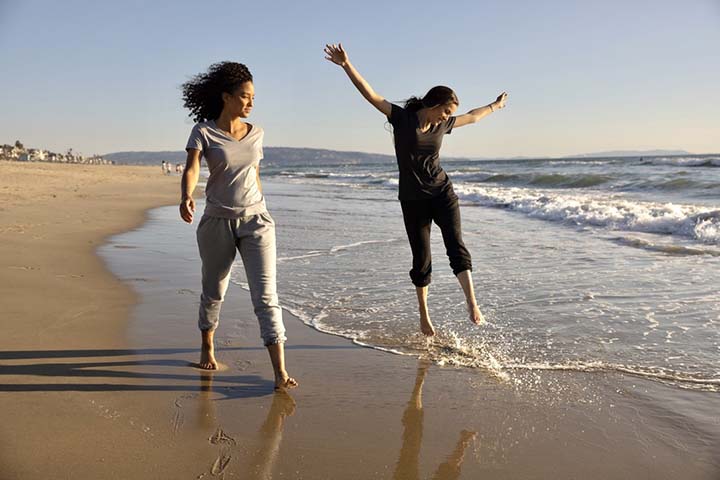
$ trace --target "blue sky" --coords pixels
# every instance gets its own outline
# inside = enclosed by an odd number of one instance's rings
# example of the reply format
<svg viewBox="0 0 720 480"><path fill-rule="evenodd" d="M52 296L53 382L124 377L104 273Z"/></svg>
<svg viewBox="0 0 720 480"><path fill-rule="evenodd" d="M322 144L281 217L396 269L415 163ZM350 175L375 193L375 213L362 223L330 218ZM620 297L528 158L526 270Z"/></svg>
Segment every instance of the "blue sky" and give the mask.
<svg viewBox="0 0 720 480"><path fill-rule="evenodd" d="M0 144L22 140L26 145L63 151L70 147L85 154L132 150L182 150L192 124L181 104L179 85L219 60L241 61L250 67L255 77L256 105L250 121L264 126L266 146L309 147L392 153L392 142L382 115L366 104L339 68L323 60L324 43L342 41L356 67L382 96L398 102L440 83L453 87L461 100L460 111L487 104L505 89L509 94L508 108L478 123L458 130L445 140L443 155L477 157L562 155L620 149L684 149L698 153L720 151L720 0L534 1L412 1L304 2L72 1L0 0Z"/></svg>

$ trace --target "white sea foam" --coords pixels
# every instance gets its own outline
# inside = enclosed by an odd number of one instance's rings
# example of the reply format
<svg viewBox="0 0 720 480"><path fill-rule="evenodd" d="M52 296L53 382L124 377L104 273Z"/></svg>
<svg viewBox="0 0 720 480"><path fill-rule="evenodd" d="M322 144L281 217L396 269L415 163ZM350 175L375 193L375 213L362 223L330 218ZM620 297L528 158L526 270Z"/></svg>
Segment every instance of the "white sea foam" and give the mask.
<svg viewBox="0 0 720 480"><path fill-rule="evenodd" d="M570 165L589 166L601 166L610 164L617 163L617 158L612 160L555 160L547 161L546 164L553 166L566 166Z"/></svg>
<svg viewBox="0 0 720 480"><path fill-rule="evenodd" d="M277 262L280 263L288 261L303 259L311 258L313 257L325 255L327 253L324 251L311 251L301 255L285 257L281 257L277 258Z"/></svg>
<svg viewBox="0 0 720 480"><path fill-rule="evenodd" d="M591 372L617 372L673 384L685 388L690 388L715 392L720 391L720 378L705 377L701 375L677 373L666 369L603 363L604 362L569 362L562 364L539 363L517 364L509 364L505 368L516 370L545 370Z"/></svg>
<svg viewBox="0 0 720 480"><path fill-rule="evenodd" d="M626 236L622 236L611 239L616 243L646 250L658 252L670 255L704 255L720 257L720 248L713 246L704 247L679 245L655 242L640 238Z"/></svg>
<svg viewBox="0 0 720 480"><path fill-rule="evenodd" d="M392 237L391 239L379 240L372 240L355 242L350 244L334 246L325 250L313 250L300 255L285 257L279 257L277 260L278 263L295 260L305 259L319 256L330 255L347 250L370 244L381 244L394 242L398 240Z"/></svg>
<svg viewBox="0 0 720 480"><path fill-rule="evenodd" d="M388 243L397 241L397 239L388 239L386 240L377 240L361 241L346 245L341 245L332 247L329 251L330 254L335 253L341 251L346 250L364 245L373 244L377 244Z"/></svg>
<svg viewBox="0 0 720 480"><path fill-rule="evenodd" d="M532 217L546 220L601 227L613 230L620 230L662 234L678 235L710 244L720 245L720 211L698 206L636 201L616 196L605 196L586 194L570 194L522 188L498 188L469 185L456 185L455 190L461 199L486 206L500 207L524 213Z"/></svg>
<svg viewBox="0 0 720 480"><path fill-rule="evenodd" d="M657 157L655 158L649 158L642 161L641 164L652 165L663 165L687 167L720 167L720 157Z"/></svg>
<svg viewBox="0 0 720 480"><path fill-rule="evenodd" d="M628 365L596 361L566 361L556 362L534 361L520 361L509 358L502 352L482 342L478 343L466 340L461 336L449 331L429 342L426 351L413 353L441 365L448 365L483 369L500 381L518 384L520 380L514 376L512 372L523 372L561 371L591 373L616 373L630 375L674 385L686 389L716 392L720 391L720 378L692 372L683 373L660 367ZM406 355L409 353L385 348L378 349ZM361 344L375 349L371 344Z"/></svg>
<svg viewBox="0 0 720 480"><path fill-rule="evenodd" d="M494 348L482 343L468 341L450 331L449 336L445 335L435 340L433 345L423 356L443 365L452 365L485 369L499 380L515 382L512 372L528 371L532 372L549 371L569 371L589 373L618 373L636 376L675 385L681 388L715 392L720 391L720 378L700 373L685 372L683 373L660 367L628 365L597 361L566 361L556 362L513 360Z"/></svg>

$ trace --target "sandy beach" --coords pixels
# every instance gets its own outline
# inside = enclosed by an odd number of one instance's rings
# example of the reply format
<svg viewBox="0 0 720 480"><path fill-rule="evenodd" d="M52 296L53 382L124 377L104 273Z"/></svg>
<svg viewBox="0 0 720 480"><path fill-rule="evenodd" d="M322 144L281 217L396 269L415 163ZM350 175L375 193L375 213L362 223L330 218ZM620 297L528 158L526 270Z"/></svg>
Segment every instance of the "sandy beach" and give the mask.
<svg viewBox="0 0 720 480"><path fill-rule="evenodd" d="M594 478L717 479L720 432L717 394L675 388L646 379L612 373L544 371L539 385L513 383L483 369L436 365L426 360L359 347L343 337L321 334L286 312L288 367L302 385L288 394L273 394L271 370L246 290L231 285L216 339L222 370L211 375L190 367L198 356L196 317L200 262L193 256L194 226L182 225L175 212L179 177L161 175L155 167L94 167L1 163L2 230L3 346L0 356L1 479L258 478L339 479L491 478L495 479Z"/></svg>
<svg viewBox="0 0 720 480"><path fill-rule="evenodd" d="M0 449L0 478L67 478L71 475L87 478L99 478L95 464L103 457L120 461L135 450L122 428L109 432L102 425L103 408L97 399L89 400L66 387L74 381L70 372L85 350L126 348L127 317L137 298L132 289L112 276L95 251L109 236L140 226L149 207L174 203L177 197L178 177L162 176L158 167L90 166L34 163L0 162L3 185L0 191L0 236L2 240L0 279L2 286L2 321L3 337L0 370L3 374L1 400L3 445ZM23 387L39 380L43 388ZM130 451L117 450L119 445L130 446Z"/></svg>

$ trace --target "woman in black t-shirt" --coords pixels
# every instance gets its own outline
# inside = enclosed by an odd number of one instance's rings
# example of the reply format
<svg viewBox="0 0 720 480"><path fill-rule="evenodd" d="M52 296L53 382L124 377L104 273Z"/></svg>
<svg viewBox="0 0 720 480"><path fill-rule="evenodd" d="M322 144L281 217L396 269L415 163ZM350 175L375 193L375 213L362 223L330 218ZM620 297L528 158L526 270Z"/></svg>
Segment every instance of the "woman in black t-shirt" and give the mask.
<svg viewBox="0 0 720 480"><path fill-rule="evenodd" d="M470 254L465 247L462 238L458 199L453 190L452 184L439 163L439 153L444 135L451 133L453 129L476 122L493 112L505 106L507 94L503 93L493 102L458 116L453 116L459 104L457 97L450 87L435 86L421 99L413 96L406 103L404 108L392 104L376 93L353 66L341 44L332 44L325 47L326 59L342 67L354 85L368 101L388 118L393 127L394 140L399 172L399 195L406 229L413 256L413 267L409 274L415 286L419 305L421 332L427 336L433 336L435 332L428 313L427 302L428 286L431 280L430 230L433 221L440 227L451 266L464 292L471 321L479 325L485 320L476 302L471 274L472 267Z"/></svg>

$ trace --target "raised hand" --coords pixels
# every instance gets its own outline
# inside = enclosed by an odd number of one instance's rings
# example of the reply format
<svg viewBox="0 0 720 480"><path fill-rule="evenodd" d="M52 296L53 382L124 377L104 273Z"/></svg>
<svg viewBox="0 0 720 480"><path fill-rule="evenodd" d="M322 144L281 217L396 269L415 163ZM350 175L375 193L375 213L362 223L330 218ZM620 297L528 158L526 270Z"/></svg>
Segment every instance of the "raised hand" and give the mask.
<svg viewBox="0 0 720 480"><path fill-rule="evenodd" d="M508 93L504 92L503 93L499 95L494 103L494 108L498 109L502 109L506 106L507 94Z"/></svg>
<svg viewBox="0 0 720 480"><path fill-rule="evenodd" d="M325 59L342 67L348 62L348 57L347 52L343 49L342 44L327 44L324 50L326 55Z"/></svg>
<svg viewBox="0 0 720 480"><path fill-rule="evenodd" d="M360 74L350 62L347 53L341 44L327 44L324 50L326 60L340 66L364 98L388 118L391 114L392 110L392 104L376 93L370 85Z"/></svg>

